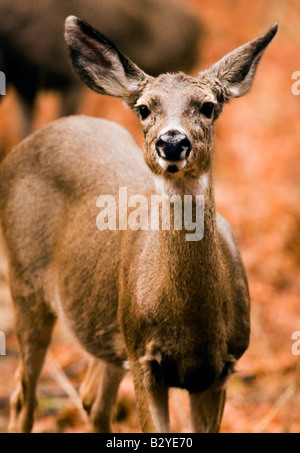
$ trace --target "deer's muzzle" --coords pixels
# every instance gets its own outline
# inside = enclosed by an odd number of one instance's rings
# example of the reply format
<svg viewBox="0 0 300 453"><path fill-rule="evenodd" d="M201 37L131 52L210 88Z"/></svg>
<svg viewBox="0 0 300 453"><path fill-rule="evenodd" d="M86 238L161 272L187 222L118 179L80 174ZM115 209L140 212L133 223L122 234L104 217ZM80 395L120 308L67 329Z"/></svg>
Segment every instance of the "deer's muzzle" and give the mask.
<svg viewBox="0 0 300 453"><path fill-rule="evenodd" d="M171 130L166 133L160 136L156 143L156 150L159 156L160 157L168 161L177 161L185 159L189 156L192 146L190 141L187 136L176 130Z"/></svg>

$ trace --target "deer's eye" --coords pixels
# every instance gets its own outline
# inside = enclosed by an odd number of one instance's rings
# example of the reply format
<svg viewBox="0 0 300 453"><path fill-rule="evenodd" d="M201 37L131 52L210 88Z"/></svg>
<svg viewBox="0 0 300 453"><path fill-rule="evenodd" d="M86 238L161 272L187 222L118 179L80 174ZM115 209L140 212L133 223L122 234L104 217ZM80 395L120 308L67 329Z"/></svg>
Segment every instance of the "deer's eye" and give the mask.
<svg viewBox="0 0 300 453"><path fill-rule="evenodd" d="M145 105L141 105L137 107L139 108L138 109L142 120L144 120L150 115L150 111L148 107Z"/></svg>
<svg viewBox="0 0 300 453"><path fill-rule="evenodd" d="M208 118L212 118L214 110L215 104L212 102L206 102L202 104L200 111L202 114Z"/></svg>

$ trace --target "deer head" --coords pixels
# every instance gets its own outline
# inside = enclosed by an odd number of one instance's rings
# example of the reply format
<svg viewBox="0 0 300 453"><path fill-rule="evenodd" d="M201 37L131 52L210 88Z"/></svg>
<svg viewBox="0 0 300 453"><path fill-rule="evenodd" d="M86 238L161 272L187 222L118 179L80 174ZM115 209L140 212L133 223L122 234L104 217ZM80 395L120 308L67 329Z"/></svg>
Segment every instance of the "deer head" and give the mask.
<svg viewBox="0 0 300 453"><path fill-rule="evenodd" d="M237 97L243 96L250 90L258 63L264 51L278 30L278 24L273 25L267 33L237 48L208 69L199 73L197 77L192 77L183 73L167 73L154 78L146 74L124 55L107 39L87 24L74 16L70 16L66 21L66 39L73 65L81 78L90 88L99 93L123 99L141 121L145 139L144 152L145 160L154 175L171 180L194 180L208 172L212 162L215 127L215 122L222 111L224 104Z"/></svg>

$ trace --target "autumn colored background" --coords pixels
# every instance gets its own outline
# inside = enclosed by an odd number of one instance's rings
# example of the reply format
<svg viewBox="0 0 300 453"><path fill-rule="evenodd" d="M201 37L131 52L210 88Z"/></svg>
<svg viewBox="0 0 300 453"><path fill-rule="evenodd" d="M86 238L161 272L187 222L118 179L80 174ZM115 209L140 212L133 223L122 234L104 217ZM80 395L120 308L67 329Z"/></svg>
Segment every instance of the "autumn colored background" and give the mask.
<svg viewBox="0 0 300 453"><path fill-rule="evenodd" d="M227 106L217 125L215 168L216 196L218 210L231 222L248 272L252 304L252 330L250 347L237 366L237 372L229 382L227 403L221 428L221 432L300 432L300 357L292 354L292 333L300 330L300 208L299 198L300 180L300 97L292 94L292 74L300 68L300 0L265 0L185 0L199 17L204 25L202 41L199 47L199 63L193 74L208 66L236 47L264 32L276 21L280 21L280 31L261 60L251 93ZM39 385L39 403L33 432L90 432L90 427L81 408L77 392L84 375L88 358L63 326L58 325ZM13 377L17 366L18 352L3 252L0 247L0 330L5 332L7 337L7 357L0 357L0 432L6 432L9 410L9 397L13 388ZM107 118L125 125L142 144L142 137L138 122L120 101L102 97L87 91L80 112L90 115ZM115 428L117 432L139 432L132 381L129 375L121 385ZM19 141L18 111L15 95L11 90L0 106L0 140L7 151ZM173 389L171 393L171 424L173 432L189 432L187 395L182 391ZM49 94L40 96L35 123L36 128L55 118L58 106L56 95Z"/></svg>

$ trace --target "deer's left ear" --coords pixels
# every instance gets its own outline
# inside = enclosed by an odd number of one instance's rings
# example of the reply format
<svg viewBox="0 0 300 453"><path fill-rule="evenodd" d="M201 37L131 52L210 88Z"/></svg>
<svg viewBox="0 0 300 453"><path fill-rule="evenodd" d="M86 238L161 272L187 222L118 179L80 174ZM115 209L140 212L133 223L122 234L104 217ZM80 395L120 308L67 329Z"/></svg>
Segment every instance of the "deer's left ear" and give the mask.
<svg viewBox="0 0 300 453"><path fill-rule="evenodd" d="M263 53L277 32L279 25L275 23L267 33L239 47L224 57L207 70L199 74L199 78L207 79L208 83L212 85L212 88L219 102L227 102L233 98L245 95L250 89L253 81L257 66Z"/></svg>
<svg viewBox="0 0 300 453"><path fill-rule="evenodd" d="M134 104L145 83L151 78L114 46L115 45L85 22L74 16L70 16L66 19L65 28L65 38L69 51L72 63L74 68L84 83L98 93L121 98L129 104Z"/></svg>

